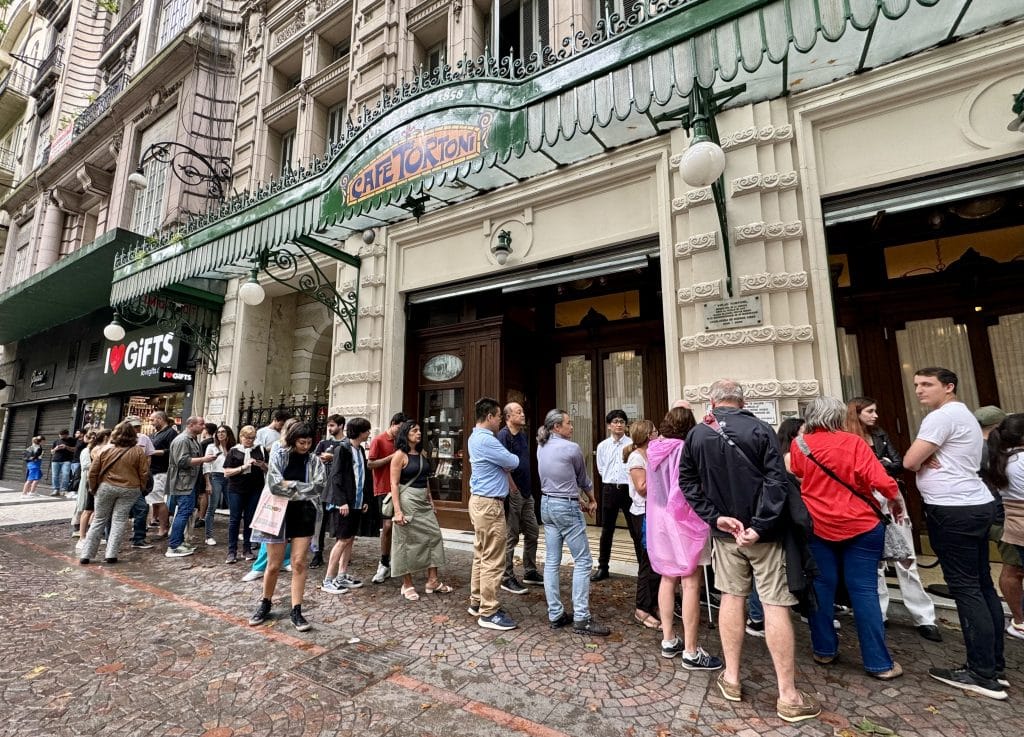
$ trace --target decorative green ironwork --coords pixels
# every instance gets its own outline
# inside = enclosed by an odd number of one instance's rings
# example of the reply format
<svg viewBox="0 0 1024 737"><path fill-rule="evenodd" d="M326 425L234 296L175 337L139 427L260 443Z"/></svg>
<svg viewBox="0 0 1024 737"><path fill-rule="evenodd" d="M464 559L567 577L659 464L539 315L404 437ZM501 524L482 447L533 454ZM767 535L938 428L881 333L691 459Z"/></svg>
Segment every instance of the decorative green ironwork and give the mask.
<svg viewBox="0 0 1024 737"><path fill-rule="evenodd" d="M117 313L121 321L141 328L154 324L166 331L172 333L195 349L205 364L208 373L215 374L219 356L220 314L210 309L193 304L175 300L160 294L148 294L117 305Z"/></svg>
<svg viewBox="0 0 1024 737"><path fill-rule="evenodd" d="M263 249L254 260L254 265L270 278L292 290L311 297L325 306L339 319L350 336L343 346L346 351L355 352L356 348L358 294L360 259L309 237L299 237L285 248L273 249ZM316 252L325 254L356 269L353 289L345 294L339 293L333 282L315 261ZM303 259L310 270L301 272Z"/></svg>

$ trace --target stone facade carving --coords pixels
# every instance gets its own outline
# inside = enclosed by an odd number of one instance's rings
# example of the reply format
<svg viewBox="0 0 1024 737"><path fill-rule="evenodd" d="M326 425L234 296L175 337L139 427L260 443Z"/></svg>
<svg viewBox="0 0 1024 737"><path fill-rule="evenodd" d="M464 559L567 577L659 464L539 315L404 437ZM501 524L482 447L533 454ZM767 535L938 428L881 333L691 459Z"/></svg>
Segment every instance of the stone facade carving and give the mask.
<svg viewBox="0 0 1024 737"><path fill-rule="evenodd" d="M675 244L675 254L678 259L688 258L697 253L716 250L718 249L718 232L709 232L691 235L686 241L681 241Z"/></svg>
<svg viewBox="0 0 1024 737"><path fill-rule="evenodd" d="M371 416L377 414L379 410L379 404L351 404L349 405L339 405L332 407L332 411L343 415L347 417L360 416Z"/></svg>
<svg viewBox="0 0 1024 737"><path fill-rule="evenodd" d="M769 240L785 240L803 237L803 226L802 221L794 221L786 223L779 222L769 223L761 221L733 227L733 242L738 245L744 243L757 242Z"/></svg>
<svg viewBox="0 0 1024 737"><path fill-rule="evenodd" d="M721 141L722 150L729 151L751 145L765 145L793 140L793 128L789 124L780 126L769 125L761 127L748 127L724 137Z"/></svg>
<svg viewBox="0 0 1024 737"><path fill-rule="evenodd" d="M372 257L386 256L387 252L387 248L385 244L379 243L374 243L376 244L363 245L359 248L358 255L363 258Z"/></svg>
<svg viewBox="0 0 1024 737"><path fill-rule="evenodd" d="M360 307L358 313L359 317L378 317L384 315L384 305L370 305L368 306Z"/></svg>
<svg viewBox="0 0 1024 737"><path fill-rule="evenodd" d="M381 371L362 371L360 372L350 372L338 374L332 377L331 382L333 386L348 384L372 382L381 382Z"/></svg>
<svg viewBox="0 0 1024 737"><path fill-rule="evenodd" d="M684 212L692 207L712 203L714 202L713 196L710 186L690 191L681 197L672 199L672 208L674 212Z"/></svg>
<svg viewBox="0 0 1024 737"><path fill-rule="evenodd" d="M679 304L690 304L696 302L708 301L721 298L722 292L722 283L720 279L715 281L701 282L695 284L691 287L679 289L677 295L677 300Z"/></svg>
<svg viewBox="0 0 1024 737"><path fill-rule="evenodd" d="M771 379L745 381L741 382L744 389L745 396L750 399L775 398L807 398L821 396L820 385L817 380L804 380L782 381ZM683 392L684 398L688 401L708 401L711 384L685 385Z"/></svg>
<svg viewBox="0 0 1024 737"><path fill-rule="evenodd" d="M807 272L764 272L756 274L743 275L739 276L739 291L740 295L803 290L808 288L809 280Z"/></svg>
<svg viewBox="0 0 1024 737"><path fill-rule="evenodd" d="M360 286L367 287L384 286L386 282L386 277L382 274L365 274L360 277Z"/></svg>
<svg viewBox="0 0 1024 737"><path fill-rule="evenodd" d="M691 353L701 350L715 348L724 348L762 344L795 343L811 342L813 338L813 329L811 325L785 325L777 326L768 325L757 327L726 331L704 332L680 338L680 352Z"/></svg>
<svg viewBox="0 0 1024 737"><path fill-rule="evenodd" d="M732 195L734 197L752 193L781 192L796 188L799 183L798 173L794 171L780 173L762 174L760 173L737 178L731 181Z"/></svg>

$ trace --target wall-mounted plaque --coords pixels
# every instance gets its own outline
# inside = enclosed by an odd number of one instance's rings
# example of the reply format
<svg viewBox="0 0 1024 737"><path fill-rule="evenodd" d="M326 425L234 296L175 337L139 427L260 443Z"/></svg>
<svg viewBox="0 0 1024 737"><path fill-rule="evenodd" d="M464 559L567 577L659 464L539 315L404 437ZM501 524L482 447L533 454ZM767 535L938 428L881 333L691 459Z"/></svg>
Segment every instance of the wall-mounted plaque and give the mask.
<svg viewBox="0 0 1024 737"><path fill-rule="evenodd" d="M779 418L778 401L773 399L771 400L749 400L744 403L744 409L748 410L759 419L773 426L779 425Z"/></svg>
<svg viewBox="0 0 1024 737"><path fill-rule="evenodd" d="M423 375L427 380L438 382L449 381L459 376L463 369L463 364L462 360L459 356L451 354L440 354L432 357L425 362L423 369Z"/></svg>
<svg viewBox="0 0 1024 737"><path fill-rule="evenodd" d="M760 296L753 296L741 298L708 302L703 304L704 314L704 331L711 331L763 325L763 310Z"/></svg>

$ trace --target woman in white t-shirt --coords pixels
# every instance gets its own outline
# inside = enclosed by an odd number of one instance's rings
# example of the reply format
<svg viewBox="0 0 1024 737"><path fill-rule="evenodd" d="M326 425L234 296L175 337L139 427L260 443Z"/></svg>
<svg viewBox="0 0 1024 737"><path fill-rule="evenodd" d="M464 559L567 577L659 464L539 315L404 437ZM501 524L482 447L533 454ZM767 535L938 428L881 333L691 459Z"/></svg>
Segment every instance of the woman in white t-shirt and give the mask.
<svg viewBox="0 0 1024 737"><path fill-rule="evenodd" d="M658 615L658 593L661 576L652 570L647 552L644 534L646 513L646 492L647 445L650 439L658 434L653 422L647 420L636 420L629 426L631 443L623 451L623 458L628 470L628 491L632 502L627 520L630 525L638 566L634 619L638 624L651 629L658 629L661 625Z"/></svg>

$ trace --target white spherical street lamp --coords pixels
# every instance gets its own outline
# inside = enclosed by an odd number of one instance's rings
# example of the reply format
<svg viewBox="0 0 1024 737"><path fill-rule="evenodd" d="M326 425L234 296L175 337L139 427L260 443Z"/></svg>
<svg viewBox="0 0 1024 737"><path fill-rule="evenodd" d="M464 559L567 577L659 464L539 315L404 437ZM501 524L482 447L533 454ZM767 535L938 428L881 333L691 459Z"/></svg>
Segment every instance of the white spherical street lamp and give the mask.
<svg viewBox="0 0 1024 737"><path fill-rule="evenodd" d="M683 154L680 161L680 174L686 183L694 187L707 187L719 179L725 170L725 154L721 146L714 142L709 135L709 126L707 117L702 114L695 117L694 124L694 136L690 145Z"/></svg>
<svg viewBox="0 0 1024 737"><path fill-rule="evenodd" d="M118 314L115 311L113 317L109 324L104 327L103 334L108 341L116 343L124 339L126 333L123 327L120 323Z"/></svg>
<svg viewBox="0 0 1024 737"><path fill-rule="evenodd" d="M247 305L252 306L256 306L262 303L265 298L265 292L263 288L259 283L257 277L257 270L253 268L249 280L240 287L238 291L238 297Z"/></svg>

